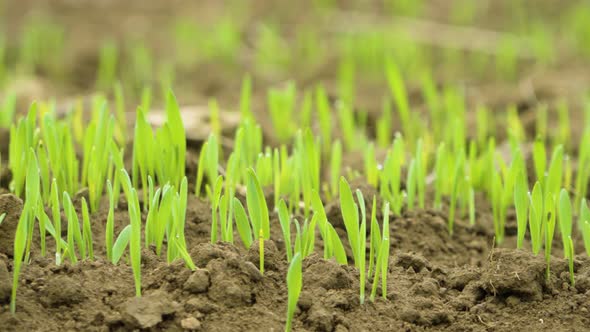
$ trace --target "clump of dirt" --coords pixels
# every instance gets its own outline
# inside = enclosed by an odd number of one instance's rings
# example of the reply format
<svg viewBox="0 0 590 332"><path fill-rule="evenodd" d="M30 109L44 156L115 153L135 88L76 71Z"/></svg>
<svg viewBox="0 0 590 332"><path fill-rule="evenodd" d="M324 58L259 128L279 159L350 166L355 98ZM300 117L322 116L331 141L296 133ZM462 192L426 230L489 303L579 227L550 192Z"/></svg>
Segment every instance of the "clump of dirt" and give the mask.
<svg viewBox="0 0 590 332"><path fill-rule="evenodd" d="M13 257L13 245L17 226L21 211L22 211L23 203L21 199L12 194L2 194L0 197L0 213L6 213L6 217L0 225L0 254L4 254L10 257Z"/></svg>

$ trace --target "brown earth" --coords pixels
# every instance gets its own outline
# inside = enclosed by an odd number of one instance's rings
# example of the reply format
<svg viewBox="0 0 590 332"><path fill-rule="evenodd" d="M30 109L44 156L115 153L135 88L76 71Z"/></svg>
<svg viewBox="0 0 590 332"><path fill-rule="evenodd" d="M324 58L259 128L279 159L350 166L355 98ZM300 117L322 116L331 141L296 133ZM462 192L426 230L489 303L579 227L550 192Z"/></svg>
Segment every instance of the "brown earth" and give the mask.
<svg viewBox="0 0 590 332"><path fill-rule="evenodd" d="M506 248L492 248L491 217L488 213L479 213L476 227L457 221L454 237L448 235L444 212L430 210L418 210L393 218L390 227L392 236L387 300L378 297L375 302L359 303L359 273L353 267L343 266L314 254L304 261L304 286L295 317L295 331L418 331L431 330L454 331L509 331L516 328L525 331L583 331L590 323L590 260L580 255L576 260L576 287L570 287L566 261L552 256L551 279L546 281L544 258L533 256L529 251ZM5 331L50 331L71 330L86 331L167 330L238 331L275 331L284 329L287 293L285 281L287 266L277 218L272 218L273 238L265 244L265 275L259 274L257 248L246 252L240 244L209 244L210 212L205 202L193 196L189 201L186 236L190 254L198 268L193 273L180 260L169 265L151 249L144 249L142 256L143 298L135 298L132 270L125 262L115 266L104 260L103 240L106 206L92 218L97 260L56 266L53 257L40 257L39 248L35 246L31 263L24 266L19 283L16 315L12 316L8 309L12 264L7 251L0 254L0 320ZM343 233L338 203L328 205L328 214L338 231ZM3 233L16 223L18 212L15 208L2 225ZM129 222L124 210L116 215L117 231ZM16 204L12 195L0 197L0 204ZM509 234L506 243L512 243L515 237ZM49 254L54 246L48 238Z"/></svg>

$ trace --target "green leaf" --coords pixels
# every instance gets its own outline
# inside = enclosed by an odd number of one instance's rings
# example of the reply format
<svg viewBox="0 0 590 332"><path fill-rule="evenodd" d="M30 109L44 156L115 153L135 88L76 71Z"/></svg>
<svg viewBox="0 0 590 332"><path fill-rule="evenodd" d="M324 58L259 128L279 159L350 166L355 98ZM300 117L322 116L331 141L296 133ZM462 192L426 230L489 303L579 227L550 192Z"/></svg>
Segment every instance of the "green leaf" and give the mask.
<svg viewBox="0 0 590 332"><path fill-rule="evenodd" d="M380 251L382 251L382 256L378 263L381 265L381 269L382 292L382 296L385 300L387 297L387 275L389 267L389 257L390 247L389 240L390 242L389 229L389 205L390 204L386 203L384 208L383 217L383 239L380 247Z"/></svg>
<svg viewBox="0 0 590 332"><path fill-rule="evenodd" d="M414 133L411 126L410 109L405 85L401 74L398 67L392 60L388 59L386 62L386 75L387 81L398 111L402 126L404 136L409 138L413 137ZM411 138L410 141L414 141Z"/></svg>
<svg viewBox="0 0 590 332"><path fill-rule="evenodd" d="M27 240L27 221L28 217L29 209L24 209L19 219L16 230L14 243L13 272L13 280L11 296L10 309L11 313L15 314L16 308L16 299L18 283L19 276Z"/></svg>
<svg viewBox="0 0 590 332"><path fill-rule="evenodd" d="M131 232L131 225L127 225L121 232L117 238L112 249L113 254L112 259L112 263L116 265L119 261L125 251L130 240Z"/></svg>
<svg viewBox="0 0 590 332"><path fill-rule="evenodd" d="M130 256L135 282L136 294L137 298L141 296L141 218L137 194L134 188L132 188L130 194L131 194L128 198L128 203L129 215L131 223L131 232L129 244Z"/></svg>
<svg viewBox="0 0 590 332"><path fill-rule="evenodd" d="M53 221L55 228L55 232L54 236L56 243L56 264L59 265L61 264L61 257L62 253L61 242L61 218L59 198L57 183L56 179L53 179L52 184L51 196L52 208L52 213Z"/></svg>
<svg viewBox="0 0 590 332"><path fill-rule="evenodd" d="M562 184L563 170L563 147L560 145L555 148L553 153L548 172L548 176L546 185L544 187L545 193L545 197L551 193L555 194L559 192Z"/></svg>
<svg viewBox="0 0 590 332"><path fill-rule="evenodd" d="M377 197L373 196L372 209L371 215L370 242L369 246L370 250L369 255L369 265L368 269L369 273L368 274L370 278L373 274L373 267L375 263L376 257L376 253L378 253L380 249L381 239L381 234L377 220L376 214L377 210L376 206L376 198Z"/></svg>
<svg viewBox="0 0 590 332"><path fill-rule="evenodd" d="M336 140L332 146L331 158L330 165L330 181L331 195L336 196L338 193L338 182L340 177L340 173L342 161L342 147L340 141Z"/></svg>
<svg viewBox="0 0 590 332"><path fill-rule="evenodd" d="M236 224L239 235L247 250L250 248L253 242L252 232L250 226L245 210L242 204L238 198L234 197L233 202L234 207Z"/></svg>
<svg viewBox="0 0 590 332"><path fill-rule="evenodd" d="M359 225L358 206L354 201L353 196L348 183L344 177L341 177L340 184L340 200L341 212L351 248L358 248L359 244ZM355 266L358 268L360 263L358 253L358 249L352 249L353 257L355 262Z"/></svg>
<svg viewBox="0 0 590 332"><path fill-rule="evenodd" d="M559 202L559 221L560 231L562 235L562 239L564 248L568 248L568 239L571 235L572 231L572 223L571 202L567 190L562 189L560 193ZM568 251L564 249L565 258L568 258Z"/></svg>
<svg viewBox="0 0 590 332"><path fill-rule="evenodd" d="M288 298L287 319L285 331L291 331L292 327L292 322L293 318L297 305L298 300L301 292L302 286L302 258L300 253L296 253L290 263L287 275Z"/></svg>
<svg viewBox="0 0 590 332"><path fill-rule="evenodd" d="M407 190L407 207L410 211L414 209L414 205L416 190L416 185L417 181L416 174L417 173L416 166L416 161L414 158L410 163L408 171L406 184Z"/></svg>
<svg viewBox="0 0 590 332"><path fill-rule="evenodd" d="M537 138L533 145L533 158L535 170L537 177L538 181L544 182L546 167L546 155L545 144L541 138Z"/></svg>
<svg viewBox="0 0 590 332"><path fill-rule="evenodd" d="M113 189L110 181L107 180L107 186L109 201L109 211L107 217L106 223L105 238L105 243L107 255L107 260L112 261L113 253L114 224L114 200Z"/></svg>
<svg viewBox="0 0 590 332"><path fill-rule="evenodd" d="M82 199L82 206L83 228L83 241L85 244L88 252L88 256L92 261L94 258L92 232L89 214L88 210L88 206L84 197Z"/></svg>
<svg viewBox="0 0 590 332"><path fill-rule="evenodd" d="M270 229L268 210L264 194L256 176L256 175L252 169L248 169L247 193L246 195L249 215L253 228L254 234L259 234L261 229L264 239L267 240L270 238Z"/></svg>
<svg viewBox="0 0 590 332"><path fill-rule="evenodd" d="M578 222L580 226L579 226L582 234L585 247L588 256L590 256L590 208L588 207L586 199L584 198L581 203L581 209Z"/></svg>
<svg viewBox="0 0 590 332"><path fill-rule="evenodd" d="M529 226L531 234L531 240L533 252L536 256L541 248L541 234L543 215L543 196L540 182L538 180L534 185L532 193L530 196L530 203L531 201L529 212Z"/></svg>
<svg viewBox="0 0 590 332"><path fill-rule="evenodd" d="M279 219L285 243L287 259L290 262L293 256L291 242L291 233L290 229L291 219L285 202L281 199L278 206L278 211ZM242 209L243 211L243 206Z"/></svg>
<svg viewBox="0 0 590 332"><path fill-rule="evenodd" d="M575 286L574 269L574 245L571 236L568 236L567 246L565 247L567 252L566 257L567 255L569 264L570 283L573 288Z"/></svg>
<svg viewBox="0 0 590 332"><path fill-rule="evenodd" d="M517 248L522 248L527 226L527 213L529 205L527 181L523 172L519 172L517 177L514 190L514 203L516 211L517 223Z"/></svg>
<svg viewBox="0 0 590 332"><path fill-rule="evenodd" d="M336 261L342 265L348 265L347 256L344 247L338 234L332 225L329 222L327 225L331 243Z"/></svg>
<svg viewBox="0 0 590 332"><path fill-rule="evenodd" d="M218 236L218 218L217 211L219 204L222 189L223 185L223 177L221 175L217 177L213 191L210 195L211 205L212 218L211 237L211 243L216 243Z"/></svg>
<svg viewBox="0 0 590 332"><path fill-rule="evenodd" d="M200 153L198 164L196 183L195 190L195 195L198 196L200 195L203 177L205 171L206 165L206 161L208 149L208 142L205 142L202 147Z"/></svg>
<svg viewBox="0 0 590 332"><path fill-rule="evenodd" d="M69 195L65 191L63 194L63 200L64 210L66 211L68 223L68 251L71 262L73 264L77 263L77 257L75 253L75 247L77 246L81 257L83 260L86 256L86 246L82 238L82 234L80 228L79 220Z"/></svg>
<svg viewBox="0 0 590 332"><path fill-rule="evenodd" d="M547 217L547 221L546 226L544 231L545 235L545 249L546 271L546 277L548 281L550 278L550 264L552 244L554 233L556 221L556 203L554 195L550 195L545 203L545 208Z"/></svg>
<svg viewBox="0 0 590 332"><path fill-rule="evenodd" d="M189 269L193 271L197 269L191 257L186 248L182 243L181 241L174 241L180 256L181 256L189 268Z"/></svg>

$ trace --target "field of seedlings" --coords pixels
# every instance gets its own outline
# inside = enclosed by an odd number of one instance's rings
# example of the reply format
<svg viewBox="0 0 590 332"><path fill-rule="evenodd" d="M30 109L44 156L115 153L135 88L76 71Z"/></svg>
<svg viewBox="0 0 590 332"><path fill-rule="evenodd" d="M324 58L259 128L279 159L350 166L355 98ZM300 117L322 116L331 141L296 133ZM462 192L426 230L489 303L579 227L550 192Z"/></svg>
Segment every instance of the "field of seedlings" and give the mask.
<svg viewBox="0 0 590 332"><path fill-rule="evenodd" d="M81 1L0 0L0 331L542 331L590 331L590 4L584 0L312 0L290 1L250 0L111 0Z"/></svg>

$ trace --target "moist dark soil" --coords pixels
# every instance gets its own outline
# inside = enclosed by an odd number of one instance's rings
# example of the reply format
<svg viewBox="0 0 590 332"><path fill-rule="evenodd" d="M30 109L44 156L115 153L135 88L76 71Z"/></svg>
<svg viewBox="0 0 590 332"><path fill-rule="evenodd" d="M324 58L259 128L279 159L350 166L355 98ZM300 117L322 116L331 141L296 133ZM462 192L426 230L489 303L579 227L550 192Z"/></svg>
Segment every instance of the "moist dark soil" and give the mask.
<svg viewBox="0 0 590 332"><path fill-rule="evenodd" d="M388 292L386 300L379 296L374 302L359 303L359 272L351 266L343 266L314 254L303 261L303 289L295 316L295 331L508 331L519 329L525 331L584 331L590 323L590 263L587 257L577 256L575 264L577 285L570 287L567 262L559 257L552 257L550 280L545 278L545 261L526 250L513 250L513 234L506 237L507 248L494 248L490 214L480 213L475 227L458 220L453 237L448 235L445 212L430 210L416 210L391 219L391 254L387 280ZM11 248L3 248L0 254L0 320L3 331L125 331L129 330L168 331L279 331L284 328L287 296L286 281L287 264L277 218L273 214L271 227L276 230L265 244L265 274L260 274L257 249L246 250L239 244L209 243L210 212L206 203L199 198L190 197L186 233L189 252L198 269L192 272L181 260L169 264L150 247L142 251L142 298L135 298L132 269L124 260L118 266L105 261L103 246L106 206L92 218L97 259L72 265L68 262L56 267L53 256L41 257L38 246L34 247L31 263L24 266L19 283L16 316L11 316L8 305L12 276ZM12 234L18 217L21 201L10 194L0 195L0 205L13 206L0 228L1 234ZM344 234L338 203L328 204L328 215L340 234ZM125 210L116 213L117 231L129 222ZM49 254L53 248L52 240L48 238ZM370 294L371 278L366 289Z"/></svg>

